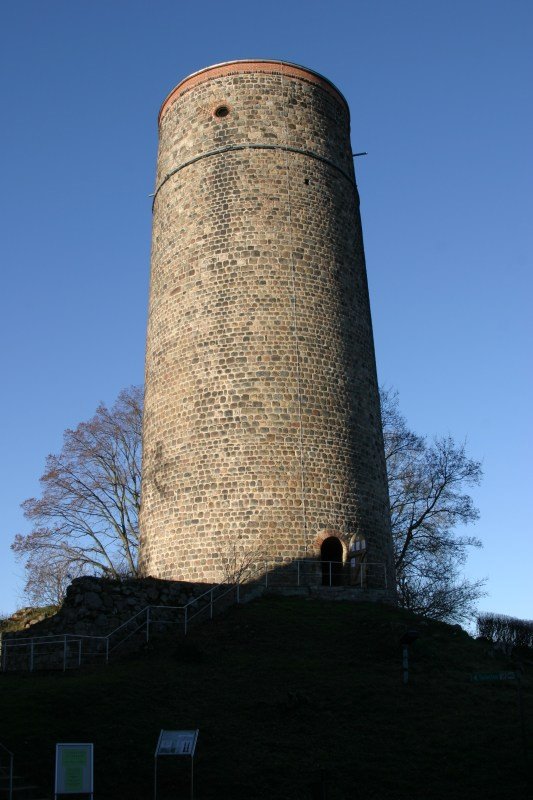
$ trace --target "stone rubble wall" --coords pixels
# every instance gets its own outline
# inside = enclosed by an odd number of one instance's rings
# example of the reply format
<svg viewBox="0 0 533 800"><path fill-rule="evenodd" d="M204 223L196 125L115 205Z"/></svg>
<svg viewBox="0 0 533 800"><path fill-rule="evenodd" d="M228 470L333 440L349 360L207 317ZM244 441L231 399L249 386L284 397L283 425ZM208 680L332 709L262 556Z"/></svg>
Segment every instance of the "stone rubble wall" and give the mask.
<svg viewBox="0 0 533 800"><path fill-rule="evenodd" d="M119 581L93 577L83 577L74 580L68 588L64 603L55 615L42 619L20 631L6 634L6 638L49 635L69 633L95 636L106 635L149 605L182 606L196 598L211 587L207 584L200 585L183 582L172 582L153 578L139 579L130 579Z"/></svg>
<svg viewBox="0 0 533 800"><path fill-rule="evenodd" d="M25 630L57 613L58 608L53 606L45 607L24 607L19 609L9 616L0 621L0 633L10 633Z"/></svg>

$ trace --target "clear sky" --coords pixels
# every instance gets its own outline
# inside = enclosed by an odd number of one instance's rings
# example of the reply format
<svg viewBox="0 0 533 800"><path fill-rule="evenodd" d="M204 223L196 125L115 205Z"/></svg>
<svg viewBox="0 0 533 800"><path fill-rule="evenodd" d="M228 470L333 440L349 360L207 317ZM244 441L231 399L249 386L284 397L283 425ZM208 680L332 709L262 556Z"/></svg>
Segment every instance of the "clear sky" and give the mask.
<svg viewBox="0 0 533 800"><path fill-rule="evenodd" d="M297 62L323 73L342 90L351 107L353 148L370 154L355 163L360 193L380 381L399 390L401 407L413 429L424 434L451 433L458 441L467 438L469 454L484 461L485 479L474 494L482 519L470 530L484 541L484 549L471 554L466 571L470 577L488 577L488 594L480 608L533 618L531 505L532 385L532 150L533 4L528 0L353 0L349 2L208 0L196 4L174 0L0 0L0 38L2 122L0 221L2 382L1 402L0 612L10 612L21 603L22 568L13 561L9 547L15 533L28 531L18 504L37 492L46 454L60 450L64 429L92 416L100 399L111 404L122 387L142 382L149 267L152 192L154 184L158 109L167 92L186 75L212 63L241 58L275 58Z"/></svg>

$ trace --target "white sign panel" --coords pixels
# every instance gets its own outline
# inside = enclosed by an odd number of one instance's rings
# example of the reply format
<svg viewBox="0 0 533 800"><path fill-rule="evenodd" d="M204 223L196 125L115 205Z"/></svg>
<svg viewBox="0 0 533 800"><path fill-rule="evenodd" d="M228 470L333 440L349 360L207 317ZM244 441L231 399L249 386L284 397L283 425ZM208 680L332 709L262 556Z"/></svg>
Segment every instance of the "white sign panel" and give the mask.
<svg viewBox="0 0 533 800"><path fill-rule="evenodd" d="M56 749L55 796L63 794L93 794L93 743L57 743Z"/></svg>
<svg viewBox="0 0 533 800"><path fill-rule="evenodd" d="M156 757L169 755L176 756L188 756L193 757L199 730L192 730L170 731L162 730L159 739L155 754Z"/></svg>

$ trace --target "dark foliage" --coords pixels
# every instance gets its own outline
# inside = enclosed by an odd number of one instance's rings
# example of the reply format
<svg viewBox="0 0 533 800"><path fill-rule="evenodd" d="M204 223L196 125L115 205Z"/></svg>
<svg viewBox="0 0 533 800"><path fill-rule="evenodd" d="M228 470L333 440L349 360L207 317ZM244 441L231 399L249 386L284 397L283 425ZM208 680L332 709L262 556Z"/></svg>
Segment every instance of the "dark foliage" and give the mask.
<svg viewBox="0 0 533 800"><path fill-rule="evenodd" d="M489 612L481 614L477 616L477 627L478 635L496 644L504 645L507 649L520 648L533 648L533 620L524 620L504 615Z"/></svg>

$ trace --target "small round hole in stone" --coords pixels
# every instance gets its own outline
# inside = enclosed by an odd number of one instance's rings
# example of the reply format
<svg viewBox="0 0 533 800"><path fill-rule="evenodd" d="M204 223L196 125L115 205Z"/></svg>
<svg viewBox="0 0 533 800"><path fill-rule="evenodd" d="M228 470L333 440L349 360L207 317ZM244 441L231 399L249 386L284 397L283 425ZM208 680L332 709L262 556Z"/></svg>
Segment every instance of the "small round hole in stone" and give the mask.
<svg viewBox="0 0 533 800"><path fill-rule="evenodd" d="M226 105L222 105L218 107L217 107L214 113L215 117L219 118L223 118L229 115L229 109Z"/></svg>

